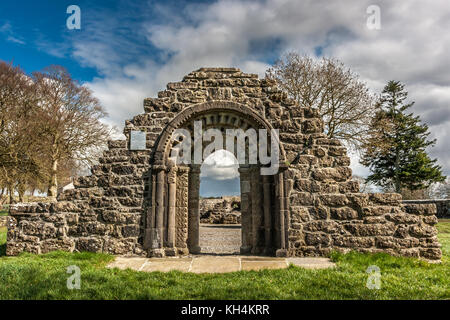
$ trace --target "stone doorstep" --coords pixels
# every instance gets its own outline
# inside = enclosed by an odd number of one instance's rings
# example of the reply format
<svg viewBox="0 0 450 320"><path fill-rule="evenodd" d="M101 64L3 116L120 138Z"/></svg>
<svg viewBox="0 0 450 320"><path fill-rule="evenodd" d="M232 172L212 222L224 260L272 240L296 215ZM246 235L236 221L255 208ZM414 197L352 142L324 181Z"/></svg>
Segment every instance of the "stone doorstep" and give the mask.
<svg viewBox="0 0 450 320"><path fill-rule="evenodd" d="M201 273L223 273L240 271L270 269L280 269L287 268L290 264L307 269L322 269L335 267L335 264L327 258L283 258L252 256L225 256L204 255L200 256L177 257L165 258L153 258L131 257L118 256L106 268L130 269L138 271L149 272L156 272L154 271L166 272L176 270L184 272Z"/></svg>

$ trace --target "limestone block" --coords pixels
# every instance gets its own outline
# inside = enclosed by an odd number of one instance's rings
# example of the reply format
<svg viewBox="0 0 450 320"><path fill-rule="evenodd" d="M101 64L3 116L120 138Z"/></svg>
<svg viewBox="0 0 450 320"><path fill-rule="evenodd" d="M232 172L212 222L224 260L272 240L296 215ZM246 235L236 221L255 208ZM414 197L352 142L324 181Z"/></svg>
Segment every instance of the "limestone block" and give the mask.
<svg viewBox="0 0 450 320"><path fill-rule="evenodd" d="M331 241L330 237L328 234L324 233L305 233L305 241L307 245L317 246L318 245L326 246L330 245Z"/></svg>
<svg viewBox="0 0 450 320"><path fill-rule="evenodd" d="M365 237L343 236L334 236L333 239L333 245L341 247L354 248L368 248L373 247L375 242L374 238L370 237Z"/></svg>
<svg viewBox="0 0 450 320"><path fill-rule="evenodd" d="M347 207L344 207L340 208L331 208L330 211L330 216L332 219L345 220L349 220L358 219L359 215L357 211L351 208Z"/></svg>
<svg viewBox="0 0 450 320"><path fill-rule="evenodd" d="M392 223L380 224L356 224L352 223L352 224L345 225L345 229L355 236L367 236L388 235L393 235L396 229L394 224Z"/></svg>
<svg viewBox="0 0 450 320"><path fill-rule="evenodd" d="M84 251L93 252L101 252L103 248L103 241L101 238L93 237L81 237L76 239L76 244L75 246L76 250L80 251L80 252Z"/></svg>
<svg viewBox="0 0 450 320"><path fill-rule="evenodd" d="M430 226L422 223L423 224L412 225L409 230L410 235L418 238L431 237L436 236L437 232L436 228Z"/></svg>

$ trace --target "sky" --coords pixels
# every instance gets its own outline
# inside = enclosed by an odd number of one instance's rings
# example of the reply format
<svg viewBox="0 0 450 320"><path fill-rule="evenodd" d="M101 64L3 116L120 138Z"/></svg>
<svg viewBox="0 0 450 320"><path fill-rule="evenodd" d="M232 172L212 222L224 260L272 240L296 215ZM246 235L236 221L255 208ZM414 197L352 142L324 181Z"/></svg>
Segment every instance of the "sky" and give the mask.
<svg viewBox="0 0 450 320"><path fill-rule="evenodd" d="M146 97L155 97L167 82L180 81L184 75L198 68L212 66L237 67L245 72L258 74L263 77L266 69L283 53L293 51L318 57L324 56L337 58L359 74L373 92L380 92L388 80L399 80L405 84L411 101L417 102L411 110L430 126L431 138L437 138L437 145L428 151L443 168L444 174L450 175L450 154L448 144L450 129L450 7L448 0L421 1L417 0L399 1L348 0L344 1L300 0L247 1L241 0L195 1L129 1L113 0L93 1L61 0L21 1L0 2L0 59L20 66L28 73L52 64L64 65L73 77L91 88L110 115L104 121L121 129L125 120L143 112L142 100ZM205 165L203 179L209 192L232 192L238 183L228 181L234 171L226 167L227 176ZM66 12L69 5L77 5L81 12L81 29L67 29L66 21L71 14ZM352 155L352 167L354 174L365 176L370 172L358 163L357 155ZM372 5L376 5L380 12L379 28L372 28L373 16Z"/></svg>

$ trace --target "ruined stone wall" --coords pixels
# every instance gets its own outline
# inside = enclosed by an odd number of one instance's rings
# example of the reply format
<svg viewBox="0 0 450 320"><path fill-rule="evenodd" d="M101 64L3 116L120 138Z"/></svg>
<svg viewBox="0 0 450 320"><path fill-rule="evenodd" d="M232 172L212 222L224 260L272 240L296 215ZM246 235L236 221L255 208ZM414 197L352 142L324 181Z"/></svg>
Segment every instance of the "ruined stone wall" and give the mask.
<svg viewBox="0 0 450 320"><path fill-rule="evenodd" d="M398 194L360 194L357 182L351 180L350 158L339 140L327 138L323 131L323 122L317 110L299 106L283 92L276 87L275 83L266 79L258 79L257 75L244 73L234 68L203 68L186 75L181 82L169 83L166 90L159 92L157 98L144 99L144 112L125 122L124 132L128 140L108 142L108 149L99 160L99 164L93 167L91 176L78 178L74 183L76 189L64 191L55 203L47 204L42 203L11 206L11 222L8 233L7 255L15 255L23 251L41 253L54 250L106 252L116 254L144 255L143 242L146 215L152 195L149 189L150 168L155 145L169 122L180 112L198 103L232 101L252 110L268 121L272 127L279 129L281 145L286 154L284 177L284 203L287 211L284 223L287 233L285 255L305 256L326 254L333 249L344 250L354 249L365 252L385 251L394 254L419 257L437 260L441 255L434 225L436 221L434 204L402 204ZM179 172L176 180L184 185L182 192L177 188L176 242L180 252L185 253L187 203L180 203L187 186L186 176L181 177ZM147 150L133 151L129 149L130 130L146 131Z"/></svg>
<svg viewBox="0 0 450 320"><path fill-rule="evenodd" d="M200 223L225 224L239 224L241 221L240 202L240 197L232 196L228 196L215 199L200 199Z"/></svg>
<svg viewBox="0 0 450 320"><path fill-rule="evenodd" d="M401 197L397 194L367 194L355 193L339 194L314 194L304 202L304 206L292 207L289 237L290 241L289 255L304 256L314 255L318 256L325 255L333 249L345 252L352 250L363 252L387 252L394 255L417 257L433 260L440 259L441 255L440 245L436 237L437 231L433 226L437 223L436 210L434 204L415 204L401 205Z"/></svg>

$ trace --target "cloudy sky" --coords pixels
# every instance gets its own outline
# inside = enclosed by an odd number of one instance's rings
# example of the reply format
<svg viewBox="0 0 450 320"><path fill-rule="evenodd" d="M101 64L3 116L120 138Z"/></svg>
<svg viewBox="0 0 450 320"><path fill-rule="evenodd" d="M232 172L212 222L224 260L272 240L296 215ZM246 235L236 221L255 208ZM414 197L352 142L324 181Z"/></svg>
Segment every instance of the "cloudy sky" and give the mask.
<svg viewBox="0 0 450 320"><path fill-rule="evenodd" d="M122 128L124 120L142 112L142 98L154 96L170 81L178 81L187 73L202 66L222 66L239 67L244 71L264 75L265 70L284 52L293 50L315 56L329 56L338 58L360 75L374 92L379 92L388 80L395 79L405 83L411 99L416 102L413 110L429 125L433 138L437 138L437 145L429 151L441 164L445 174L450 175L450 155L448 151L450 127L450 8L449 0L418 1L367 1L363 0L347 1L292 0L254 1L235 0L203 1L122 1L118 0L98 1L42 1L2 1L0 5L0 59L19 64L28 72L40 69L49 64L59 64L67 67L74 77L92 88L109 113L108 122ZM81 30L69 30L66 26L67 6L77 4L81 10ZM373 16L370 5L376 5L380 10L380 29L370 28ZM369 172L357 163L357 159L353 156L352 167L356 174L365 175ZM209 178L225 185L222 174L211 174Z"/></svg>

